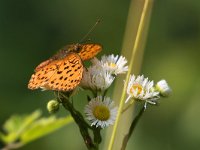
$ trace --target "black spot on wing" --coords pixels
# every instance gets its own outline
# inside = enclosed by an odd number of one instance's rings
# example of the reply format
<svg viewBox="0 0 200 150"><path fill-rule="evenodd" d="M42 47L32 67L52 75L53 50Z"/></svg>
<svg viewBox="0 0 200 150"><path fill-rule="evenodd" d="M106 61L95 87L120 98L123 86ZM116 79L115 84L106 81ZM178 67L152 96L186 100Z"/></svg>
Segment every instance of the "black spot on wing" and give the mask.
<svg viewBox="0 0 200 150"><path fill-rule="evenodd" d="M63 72L61 71L57 71L57 74L61 74Z"/></svg>
<svg viewBox="0 0 200 150"><path fill-rule="evenodd" d="M66 66L65 68L64 66L64 70L68 69L69 67L70 66Z"/></svg>

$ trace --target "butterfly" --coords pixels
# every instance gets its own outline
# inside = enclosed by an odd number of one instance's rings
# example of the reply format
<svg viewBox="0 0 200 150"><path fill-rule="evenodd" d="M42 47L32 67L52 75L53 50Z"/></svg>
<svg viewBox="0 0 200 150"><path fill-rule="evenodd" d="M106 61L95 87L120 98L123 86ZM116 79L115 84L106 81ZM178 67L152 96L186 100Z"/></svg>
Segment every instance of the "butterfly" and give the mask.
<svg viewBox="0 0 200 150"><path fill-rule="evenodd" d="M83 73L83 65L82 61L88 60L92 58L98 54L102 49L102 45L89 43L87 44L74 44L68 45L60 49L59 52L47 60L41 63L35 68L35 72L31 77L28 84L28 88L33 90L39 88L47 90L64 91L70 91L74 89L81 81Z"/></svg>

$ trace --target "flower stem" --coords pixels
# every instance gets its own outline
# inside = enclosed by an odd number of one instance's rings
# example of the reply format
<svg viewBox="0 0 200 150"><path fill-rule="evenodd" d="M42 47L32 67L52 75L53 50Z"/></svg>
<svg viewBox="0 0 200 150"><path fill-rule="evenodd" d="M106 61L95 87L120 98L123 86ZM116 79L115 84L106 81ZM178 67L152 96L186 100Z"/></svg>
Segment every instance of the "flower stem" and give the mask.
<svg viewBox="0 0 200 150"><path fill-rule="evenodd" d="M88 129L92 129L91 128L85 121L83 117L80 112L79 112L76 110L75 109L69 100L70 99L62 94L62 95L63 96L59 97L62 103L62 104L66 110L67 109L70 112L74 120L79 127L80 132L84 140L85 145L87 146L88 150L98 150L98 145L96 143L94 144L92 139L89 133Z"/></svg>
<svg viewBox="0 0 200 150"><path fill-rule="evenodd" d="M137 10L142 13L141 14L138 21L138 26L136 30L135 37L129 36L126 37L130 37L135 38L134 41L132 39L128 38L126 38L127 45L130 45L129 43L131 43L131 45L129 48L128 54L130 59L129 68L126 78L125 83L125 85L122 91L120 100L119 105L118 112L114 126L112 131L111 136L108 147L108 150L116 149L113 147L116 136L117 130L119 125L120 119L122 113L121 113L123 109L126 92L126 88L128 83L129 77L131 73L132 72L137 73L135 72L140 70L138 66L138 70L136 69L139 64L139 63L135 61L138 60L139 62L138 58L141 58L142 52L139 52L139 50L142 51L142 47L144 47L144 43L142 43L142 41L144 42L145 36L145 32L147 27L149 14L147 14L151 12L151 4L152 0L136 0L136 3L140 6L141 10ZM132 23L130 26L130 23L133 17L132 16L132 9L129 13L130 16L129 17L128 24L131 30L133 27ZM127 30L127 35L129 35L133 33ZM133 0L131 2L131 6L134 5ZM119 148L120 146L117 142ZM132 48L132 52L131 50ZM131 51L131 55L130 53ZM134 67L134 71L133 69Z"/></svg>
<svg viewBox="0 0 200 150"><path fill-rule="evenodd" d="M129 130L128 134L126 135L125 136L123 140L122 146L121 150L125 150L128 142L133 132L133 131L135 128L138 122L145 110L145 106L144 108L143 106L139 113L132 122L130 127Z"/></svg>
<svg viewBox="0 0 200 150"><path fill-rule="evenodd" d="M99 128L93 127L94 141L96 147L98 150L98 147L102 140L100 132L101 130L101 128Z"/></svg>
<svg viewBox="0 0 200 150"><path fill-rule="evenodd" d="M124 108L123 109L121 113L123 113L129 109L131 107L135 101L134 99L128 104L129 105Z"/></svg>

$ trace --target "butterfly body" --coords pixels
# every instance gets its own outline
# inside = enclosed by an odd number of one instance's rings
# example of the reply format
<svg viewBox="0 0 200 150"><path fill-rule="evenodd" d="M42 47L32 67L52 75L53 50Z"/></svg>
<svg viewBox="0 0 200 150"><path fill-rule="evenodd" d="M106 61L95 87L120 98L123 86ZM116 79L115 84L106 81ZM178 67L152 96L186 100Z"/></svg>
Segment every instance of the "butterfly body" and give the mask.
<svg viewBox="0 0 200 150"><path fill-rule="evenodd" d="M48 90L65 91L70 91L74 89L80 82L82 78L83 70L83 65L82 61L90 59L100 52L102 48L100 45L96 44L72 44L64 47L56 54L47 60L39 64L35 69L35 73L32 75L28 85L28 88L33 90L36 89L40 88Z"/></svg>

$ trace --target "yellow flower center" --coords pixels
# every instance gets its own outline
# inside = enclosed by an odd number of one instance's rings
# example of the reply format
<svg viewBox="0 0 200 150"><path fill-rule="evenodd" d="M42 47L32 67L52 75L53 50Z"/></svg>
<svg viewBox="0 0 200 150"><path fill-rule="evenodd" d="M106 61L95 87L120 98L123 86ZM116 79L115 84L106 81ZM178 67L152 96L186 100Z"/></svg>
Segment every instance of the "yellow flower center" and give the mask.
<svg viewBox="0 0 200 150"><path fill-rule="evenodd" d="M137 95L138 95L142 92L143 88L140 84L134 84L130 89L130 93L134 94L133 93L133 91L137 90Z"/></svg>
<svg viewBox="0 0 200 150"><path fill-rule="evenodd" d="M100 105L101 106L96 106L93 111L94 116L99 120L104 121L108 120L110 116L110 112L108 108L106 106Z"/></svg>
<svg viewBox="0 0 200 150"><path fill-rule="evenodd" d="M109 67L113 68L116 67L116 64L111 62L110 64L109 62Z"/></svg>

